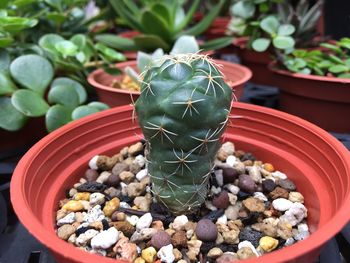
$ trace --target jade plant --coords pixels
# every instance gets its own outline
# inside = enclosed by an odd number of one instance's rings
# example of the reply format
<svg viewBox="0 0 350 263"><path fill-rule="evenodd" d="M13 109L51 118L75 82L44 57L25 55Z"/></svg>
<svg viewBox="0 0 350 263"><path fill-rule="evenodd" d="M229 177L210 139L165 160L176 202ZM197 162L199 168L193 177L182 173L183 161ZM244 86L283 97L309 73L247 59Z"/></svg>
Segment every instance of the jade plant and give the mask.
<svg viewBox="0 0 350 263"><path fill-rule="evenodd" d="M229 117L232 94L230 87L225 83L217 65L205 55L193 54L182 54L180 55L170 55L162 57L160 65L151 67L144 73L140 96L135 105L140 125L147 142L147 148L148 169L153 185L152 190L157 199L171 211L176 214L192 212L201 206L206 199L210 174L213 168L215 156L220 146L220 137L223 133Z"/></svg>
<svg viewBox="0 0 350 263"><path fill-rule="evenodd" d="M30 118L40 117L45 116L46 128L50 132L67 123L85 116L108 108L108 106L99 102L91 102L87 105L83 105L87 99L87 94L84 87L78 82L72 79L64 77L59 77L54 79L54 69L49 60L41 56L34 54L22 55L11 61L7 53L0 51L1 62L0 67L0 128L10 131L16 131L22 128Z"/></svg>

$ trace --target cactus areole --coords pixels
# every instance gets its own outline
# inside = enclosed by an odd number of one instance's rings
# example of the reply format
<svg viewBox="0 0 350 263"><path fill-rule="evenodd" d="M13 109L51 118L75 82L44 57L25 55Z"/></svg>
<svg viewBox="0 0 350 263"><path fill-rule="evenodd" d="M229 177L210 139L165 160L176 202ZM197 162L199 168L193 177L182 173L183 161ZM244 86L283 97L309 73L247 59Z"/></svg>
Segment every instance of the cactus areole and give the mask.
<svg viewBox="0 0 350 263"><path fill-rule="evenodd" d="M141 95L135 104L138 119L147 143L147 150L148 170L152 183L152 191L156 198L174 214L194 213L203 203L207 198L209 178L214 165L215 156L221 144L220 137L223 133L227 124L231 106L232 90L223 80L223 76L215 63L205 55L193 54L184 54L172 56L164 56L158 66L153 66L142 74Z"/></svg>

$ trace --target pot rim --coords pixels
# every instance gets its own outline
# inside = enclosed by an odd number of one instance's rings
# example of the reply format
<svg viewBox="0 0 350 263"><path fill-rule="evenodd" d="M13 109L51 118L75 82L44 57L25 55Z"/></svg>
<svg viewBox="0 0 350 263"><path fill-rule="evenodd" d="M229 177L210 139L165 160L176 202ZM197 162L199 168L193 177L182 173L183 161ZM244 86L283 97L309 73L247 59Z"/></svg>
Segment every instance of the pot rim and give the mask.
<svg viewBox="0 0 350 263"><path fill-rule="evenodd" d="M39 154L41 150L57 137L79 127L82 124L120 112L131 111L132 106L126 105L90 115L66 125L49 134L37 143L26 153L17 166L12 177L10 190L13 207L21 222L31 234L52 251L65 257L71 260L84 259L85 263L104 262L125 262L127 261L105 258L80 250L68 243L58 238L54 231L42 227L42 225L30 209L24 194L24 190L19 192L14 190L25 188L23 174L25 174L29 164ZM347 193L340 209L334 214L333 218L315 231L310 237L291 246L264 255L263 258L267 262L284 262L295 259L296 255L302 255L317 249L338 232L348 223L350 208L347 204L350 204L350 193ZM347 150L338 140L322 129L298 117L272 109L244 103L234 102L234 107L266 114L275 117L292 122L297 125L315 134L326 141L326 143L336 150L339 156L343 161L350 174L350 154ZM243 261L249 263L257 263L261 258ZM284 257L279 257L282 252Z"/></svg>
<svg viewBox="0 0 350 263"><path fill-rule="evenodd" d="M271 70L273 73L289 77L292 77L301 79L305 79L315 81L321 81L335 83L350 84L350 79L331 77L324 76L310 75L298 73L294 73L287 70L278 68L277 63L274 59L274 61L270 62L268 66L269 70Z"/></svg>
<svg viewBox="0 0 350 263"><path fill-rule="evenodd" d="M89 74L88 79L89 84L98 89L100 89L111 92L127 94L134 95L140 95L140 92L136 91L130 91L111 87L111 86L104 85L99 82L96 80L96 76L97 76L106 72L102 69L102 68L96 70ZM218 62L219 66L221 63L221 65L236 69L243 73L243 77L240 79L236 81L231 81L233 82L232 86L235 87L239 86L245 83L251 79L252 75L252 73L250 69L246 67L236 63L232 63L224 60L214 59L214 61ZM132 61L128 61L115 64L121 68L128 66L136 65L137 61L135 60L130 60ZM117 77L124 76L124 72L123 74L116 76Z"/></svg>

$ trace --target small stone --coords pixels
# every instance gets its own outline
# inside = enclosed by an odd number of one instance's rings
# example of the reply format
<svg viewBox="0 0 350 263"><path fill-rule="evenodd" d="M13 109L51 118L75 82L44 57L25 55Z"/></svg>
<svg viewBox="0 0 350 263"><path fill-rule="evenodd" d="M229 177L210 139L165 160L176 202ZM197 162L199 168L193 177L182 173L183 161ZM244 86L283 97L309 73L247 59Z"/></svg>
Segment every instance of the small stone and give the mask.
<svg viewBox="0 0 350 263"><path fill-rule="evenodd" d="M289 199L291 202L295 202L304 203L304 198L302 194L298 192L290 192L289 195L288 201Z"/></svg>
<svg viewBox="0 0 350 263"><path fill-rule="evenodd" d="M153 221L151 225L152 228L159 230L164 230L163 222L159 220L155 220L157 221Z"/></svg>
<svg viewBox="0 0 350 263"><path fill-rule="evenodd" d="M75 244L78 246L82 246L82 247L86 246L89 241L95 236L99 233L99 232L93 229L90 229L85 232L79 235L76 240Z"/></svg>
<svg viewBox="0 0 350 263"><path fill-rule="evenodd" d="M245 208L246 208L251 212L264 212L265 208L265 207L264 203L260 200L253 197L249 197L249 198L245 200L242 202Z"/></svg>
<svg viewBox="0 0 350 263"><path fill-rule="evenodd" d="M255 165L252 166L248 169L250 177L252 178L254 182L259 183L261 182L262 178L260 170L260 167L259 167Z"/></svg>
<svg viewBox="0 0 350 263"><path fill-rule="evenodd" d="M129 165L125 164L127 163L121 162L120 163L116 163L112 170L112 174L119 176L120 173L124 171L129 171Z"/></svg>
<svg viewBox="0 0 350 263"><path fill-rule="evenodd" d="M69 196L72 197L77 193L78 193L77 189L73 188L72 187L69 191Z"/></svg>
<svg viewBox="0 0 350 263"><path fill-rule="evenodd" d="M111 173L107 171L103 171L96 180L97 184L98 183L104 184L108 179L111 174Z"/></svg>
<svg viewBox="0 0 350 263"><path fill-rule="evenodd" d="M154 247L149 247L147 248L142 250L141 255L144 260L148 263L152 263L156 260L157 256L157 252Z"/></svg>
<svg viewBox="0 0 350 263"><path fill-rule="evenodd" d="M105 195L101 193L94 193L90 195L89 200L91 206L100 205L102 205L105 201Z"/></svg>
<svg viewBox="0 0 350 263"><path fill-rule="evenodd" d="M86 212L76 212L75 215L75 221L78 223L82 223L84 221L84 217L86 214Z"/></svg>
<svg viewBox="0 0 350 263"><path fill-rule="evenodd" d="M142 181L147 175L148 177L148 170L146 169L142 169L144 170L140 170L136 175L136 178L138 181Z"/></svg>
<svg viewBox="0 0 350 263"><path fill-rule="evenodd" d="M229 244L238 244L239 242L239 238L240 230L237 228L232 230L226 231L225 230L222 234L224 241Z"/></svg>
<svg viewBox="0 0 350 263"><path fill-rule="evenodd" d="M231 167L225 167L221 169L223 170L222 171L223 179L224 184L233 183L234 183L235 180L238 179L239 174L238 174L237 170Z"/></svg>
<svg viewBox="0 0 350 263"><path fill-rule="evenodd" d="M212 204L219 209L226 209L230 204L230 202L228 194L226 191L222 191L219 195L214 197L212 201Z"/></svg>
<svg viewBox="0 0 350 263"><path fill-rule="evenodd" d="M90 223L89 226L99 231L99 230L103 230L103 223L100 221L95 221L97 222Z"/></svg>
<svg viewBox="0 0 350 263"><path fill-rule="evenodd" d="M142 211L148 212L149 210L150 212L150 206L152 202L151 196L136 196L134 200L134 204Z"/></svg>
<svg viewBox="0 0 350 263"><path fill-rule="evenodd" d="M106 188L107 187L103 184L96 182L87 182L78 186L77 189L80 192L90 192L88 193L103 192Z"/></svg>
<svg viewBox="0 0 350 263"><path fill-rule="evenodd" d="M114 187L110 187L108 188L103 192L111 198L117 197L121 195L121 189L118 189ZM110 176L110 177L111 178L113 175Z"/></svg>
<svg viewBox="0 0 350 263"><path fill-rule="evenodd" d="M292 238L288 238L285 243L284 246L289 246L295 243L295 240Z"/></svg>
<svg viewBox="0 0 350 263"><path fill-rule="evenodd" d="M111 219L113 221L125 221L126 219L126 214L122 212L118 211L116 211L112 214Z"/></svg>
<svg viewBox="0 0 350 263"><path fill-rule="evenodd" d="M272 202L273 208L279 211L285 211L291 208L291 207L293 203L293 202L290 201L286 199L282 198L277 198L279 199L276 199Z"/></svg>
<svg viewBox="0 0 350 263"><path fill-rule="evenodd" d="M270 179L267 179L262 181L262 186L263 192L268 193L269 193L275 189L276 187L276 185L274 181Z"/></svg>
<svg viewBox="0 0 350 263"><path fill-rule="evenodd" d="M297 225L299 223L306 217L307 217L307 210L303 204L299 203L293 203L289 210L286 211L285 214L280 217L280 220L290 223L293 226Z"/></svg>
<svg viewBox="0 0 350 263"><path fill-rule="evenodd" d="M217 239L215 240L215 244L218 245L222 244L224 241L224 239L221 233L218 233Z"/></svg>
<svg viewBox="0 0 350 263"><path fill-rule="evenodd" d="M103 209L103 211L106 216L111 217L111 216L113 213L114 212L119 208L120 202L119 198L115 197L113 199L107 202L106 203Z"/></svg>
<svg viewBox="0 0 350 263"><path fill-rule="evenodd" d="M173 253L173 245L171 244L161 247L157 254L158 257L161 261L162 262L166 263L170 263L174 262L175 258L174 254Z"/></svg>
<svg viewBox="0 0 350 263"><path fill-rule="evenodd" d="M211 249L210 249L207 255L209 258L213 258L214 259L220 257L223 253L223 251L219 248L215 247Z"/></svg>
<svg viewBox="0 0 350 263"><path fill-rule="evenodd" d="M176 248L173 249L173 254L175 258L175 261L178 261L182 259L182 253Z"/></svg>
<svg viewBox="0 0 350 263"><path fill-rule="evenodd" d="M61 218L57 221L57 226L61 226L67 224L71 224L75 222L75 213L73 212L70 213Z"/></svg>
<svg viewBox="0 0 350 263"><path fill-rule="evenodd" d="M141 168L139 165L139 163L138 165L135 161L135 159L132 164L129 165L129 168L130 172L131 172L136 175L140 172Z"/></svg>
<svg viewBox="0 0 350 263"><path fill-rule="evenodd" d="M188 247L189 251L186 253L189 258L191 261L195 261L197 257L198 253L199 255L201 244L202 246L202 241L198 240L191 240L187 242Z"/></svg>
<svg viewBox="0 0 350 263"><path fill-rule="evenodd" d="M260 200L264 202L268 201L268 198L261 192L254 192L253 197Z"/></svg>
<svg viewBox="0 0 350 263"><path fill-rule="evenodd" d="M216 226L213 222L208 219L201 219L197 224L195 231L197 238L203 241L215 241L217 237L218 231Z"/></svg>
<svg viewBox="0 0 350 263"><path fill-rule="evenodd" d="M136 227L137 231L141 231L140 230L145 228L149 228L149 227L151 224L153 219L151 213L147 213L145 214L139 218L138 222L136 223Z"/></svg>
<svg viewBox="0 0 350 263"><path fill-rule="evenodd" d="M273 191L269 193L270 198L274 200L278 198L283 198L288 199L289 195L288 191L285 189L280 187L276 187Z"/></svg>
<svg viewBox="0 0 350 263"><path fill-rule="evenodd" d="M125 236L130 237L135 231L135 229L133 225L126 221L116 221L118 222L113 222L113 226L118 230L122 232Z"/></svg>
<svg viewBox="0 0 350 263"><path fill-rule="evenodd" d="M121 178L120 180L119 175L113 174L111 174L105 182L106 185L113 187L118 187L121 181Z"/></svg>
<svg viewBox="0 0 350 263"><path fill-rule="evenodd" d="M253 228L254 229L263 233L266 235L273 237L277 237L277 226L274 224L265 220L263 222L259 223L256 224L252 226Z"/></svg>
<svg viewBox="0 0 350 263"><path fill-rule="evenodd" d="M261 248L266 252L270 252L277 248L279 241L277 239L267 236L260 238L259 244L260 248Z"/></svg>
<svg viewBox="0 0 350 263"><path fill-rule="evenodd" d="M139 217L135 215L131 215L133 216L127 216L126 219L131 225L136 226L137 222L139 221Z"/></svg>
<svg viewBox="0 0 350 263"><path fill-rule="evenodd" d="M62 207L62 210L73 212L77 212L85 209L84 208L84 207L82 203L78 201L72 200L68 202Z"/></svg>
<svg viewBox="0 0 350 263"><path fill-rule="evenodd" d="M227 153L229 155L233 155L235 152L235 147L233 143L228 141L222 144L220 149Z"/></svg>
<svg viewBox="0 0 350 263"><path fill-rule="evenodd" d="M91 182L96 181L96 180L98 176L99 175L97 171L93 169L88 169L88 171L87 169L85 173L85 177L87 181L87 182Z"/></svg>
<svg viewBox="0 0 350 263"><path fill-rule="evenodd" d="M277 236L283 238L281 239L287 240L287 239L292 237L293 233L292 232L293 229L291 224L287 222L281 221L280 221L277 226Z"/></svg>
<svg viewBox="0 0 350 263"><path fill-rule="evenodd" d="M229 206L225 211L225 214L227 218L227 219L232 220L236 220L238 218L238 214L240 209L240 207L236 205L237 206L231 206L233 205Z"/></svg>
<svg viewBox="0 0 350 263"><path fill-rule="evenodd" d="M159 250L161 247L166 246L172 243L172 240L170 236L167 232L160 230L162 231L157 231L157 233L152 236L151 241L152 246Z"/></svg>
<svg viewBox="0 0 350 263"><path fill-rule="evenodd" d="M75 235L77 234L73 234L68 238L67 242L71 244L75 244L77 236Z"/></svg>
<svg viewBox="0 0 350 263"><path fill-rule="evenodd" d="M135 156L143 152L143 146L141 142L138 142L138 143L131 145L128 150L128 154L132 156Z"/></svg>
<svg viewBox="0 0 350 263"><path fill-rule="evenodd" d="M185 225L189 221L186 215L180 215L182 216L177 216L174 220L172 224L172 228L176 230L183 230Z"/></svg>
<svg viewBox="0 0 350 263"><path fill-rule="evenodd" d="M63 225L57 229L57 233L58 237L64 240L68 240L69 237L73 234L74 234L74 233L76 229L74 226L68 224L64 224L66 225Z"/></svg>
<svg viewBox="0 0 350 263"><path fill-rule="evenodd" d="M142 195L142 194L145 190L145 185L144 185L141 183L137 183L133 182L135 183L129 183L131 184L127 185L127 192L128 196L132 198Z"/></svg>
<svg viewBox="0 0 350 263"><path fill-rule="evenodd" d="M107 230L103 231L96 235L91 239L91 247L94 249L106 249L110 247L117 242L118 238L119 238L119 234L117 229L113 227L112 227Z"/></svg>
<svg viewBox="0 0 350 263"><path fill-rule="evenodd" d="M238 258L236 254L234 253L224 253L223 255L217 258L215 262L218 263L229 263L231 262L238 261Z"/></svg>
<svg viewBox="0 0 350 263"><path fill-rule="evenodd" d="M135 232L132 237L131 236L130 241L136 243L140 241L149 240L157 233L157 230L153 228L144 228L139 231L140 232ZM139 233L139 237L138 235L133 236L137 233Z"/></svg>
<svg viewBox="0 0 350 263"><path fill-rule="evenodd" d="M102 221L105 217L105 215L101 209L101 207L100 205L96 205L91 209L84 215L84 221L90 223L92 223L98 221Z"/></svg>
<svg viewBox="0 0 350 263"><path fill-rule="evenodd" d="M211 188L211 194L218 195L221 191L221 187L215 187L214 184Z"/></svg>
<svg viewBox="0 0 350 263"><path fill-rule="evenodd" d="M287 179L282 179L284 180L278 180L278 185L283 188L289 191L294 191L296 190L296 186L295 185L291 180Z"/></svg>
<svg viewBox="0 0 350 263"><path fill-rule="evenodd" d="M146 261L141 257L139 257L135 259L133 263L145 263Z"/></svg>
<svg viewBox="0 0 350 263"><path fill-rule="evenodd" d="M276 172L272 172L271 174L274 178L279 179L283 179L281 180L286 179L287 179L287 178L286 174L283 173L279 171L274 171Z"/></svg>
<svg viewBox="0 0 350 263"><path fill-rule="evenodd" d="M264 169L269 172L270 172L270 173L275 171L274 166L270 163L267 163L263 164L263 169Z"/></svg>
<svg viewBox="0 0 350 263"><path fill-rule="evenodd" d="M89 167L93 170L98 170L97 161L99 157L98 155L95 156L91 158L93 159L90 159L89 163Z"/></svg>
<svg viewBox="0 0 350 263"><path fill-rule="evenodd" d="M239 161L234 165L233 169L234 168L236 170L238 174L244 174L246 172L246 168L244 163Z"/></svg>
<svg viewBox="0 0 350 263"><path fill-rule="evenodd" d="M171 240L171 244L175 247L179 248L186 247L187 243L187 239L186 232L181 230L179 231L177 231L172 235Z"/></svg>
<svg viewBox="0 0 350 263"><path fill-rule="evenodd" d="M232 194L236 195L238 194L240 190L239 187L236 186L232 184L227 184L226 187Z"/></svg>
<svg viewBox="0 0 350 263"><path fill-rule="evenodd" d="M144 167L146 163L146 158L142 155L140 154L136 156L133 162L133 163L138 165L138 166L142 168L143 167Z"/></svg>
<svg viewBox="0 0 350 263"><path fill-rule="evenodd" d="M233 155L228 155L226 159L226 164L231 167L234 167L235 165L239 160Z"/></svg>
<svg viewBox="0 0 350 263"><path fill-rule="evenodd" d="M248 175L244 174L241 174L239 177L239 183L238 185L240 189L246 192L251 193L255 192L256 188L256 184L252 178Z"/></svg>
<svg viewBox="0 0 350 263"><path fill-rule="evenodd" d="M133 181L135 177L135 175L129 171L124 171L119 174L119 178L124 182L128 184L129 183Z"/></svg>
<svg viewBox="0 0 350 263"><path fill-rule="evenodd" d="M127 238L125 237L124 237L120 239L114 247L113 250L114 251L117 253L117 259L123 259L130 262L133 262L137 257L138 256L137 245L133 243L129 243Z"/></svg>
<svg viewBox="0 0 350 263"><path fill-rule="evenodd" d="M246 152L240 159L242 160L240 161L245 161L247 160L252 161L252 162L256 160L255 156L251 153L250 152Z"/></svg>
<svg viewBox="0 0 350 263"><path fill-rule="evenodd" d="M257 257L256 255L251 248L247 247L244 247L242 248L237 251L237 255L240 260L243 260Z"/></svg>
<svg viewBox="0 0 350 263"><path fill-rule="evenodd" d="M227 216L225 214L223 215L222 216L218 218L216 223L221 224L222 224L226 225L228 220Z"/></svg>
<svg viewBox="0 0 350 263"><path fill-rule="evenodd" d="M254 247L257 247L259 245L259 241L262 236L262 233L253 229L250 227L246 227L242 229L239 234L239 239L242 240L248 241L252 243Z"/></svg>

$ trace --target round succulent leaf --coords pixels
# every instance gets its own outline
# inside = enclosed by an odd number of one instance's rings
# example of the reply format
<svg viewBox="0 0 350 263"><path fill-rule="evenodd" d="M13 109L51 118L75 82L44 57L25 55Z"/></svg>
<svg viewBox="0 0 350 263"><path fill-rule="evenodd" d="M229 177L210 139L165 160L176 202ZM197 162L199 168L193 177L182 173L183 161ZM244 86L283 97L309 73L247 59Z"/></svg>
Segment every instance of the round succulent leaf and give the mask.
<svg viewBox="0 0 350 263"><path fill-rule="evenodd" d="M279 27L279 23L278 19L274 16L268 16L261 21L260 26L263 30L271 35L277 34L278 29Z"/></svg>
<svg viewBox="0 0 350 263"><path fill-rule="evenodd" d="M273 43L274 47L278 48L279 49L289 49L294 47L295 43L294 39L292 37L286 36L278 36L273 39Z"/></svg>
<svg viewBox="0 0 350 263"><path fill-rule="evenodd" d="M85 47L87 41L87 37L85 35L81 34L77 34L73 36L70 39L70 41L74 43L76 45L82 49L84 47Z"/></svg>
<svg viewBox="0 0 350 263"><path fill-rule="evenodd" d="M35 19L20 17L13 17L7 16L5 17L0 17L0 24L3 30L11 32L14 32L22 30L28 28L34 27L38 22L38 21L39 20Z"/></svg>
<svg viewBox="0 0 350 263"><path fill-rule="evenodd" d="M271 40L266 38L259 38L255 40L254 40L252 44L252 48L256 51L259 52L263 52L267 50L271 42Z"/></svg>
<svg viewBox="0 0 350 263"><path fill-rule="evenodd" d="M51 89L52 89L57 86L68 86L74 88L79 98L79 104L83 104L87 99L87 93L85 89L79 82L69 78L68 78L63 77L54 79L51 85Z"/></svg>
<svg viewBox="0 0 350 263"><path fill-rule="evenodd" d="M281 36L288 36L292 35L295 31L295 27L293 25L289 24L284 24L279 26L277 34Z"/></svg>
<svg viewBox="0 0 350 263"><path fill-rule="evenodd" d="M334 65L330 67L329 70L331 73L335 73L335 74L339 73L343 73L348 71L350 70L347 66L343 65Z"/></svg>
<svg viewBox="0 0 350 263"><path fill-rule="evenodd" d="M64 40L65 41L61 41L55 44L55 48L64 56L75 56L78 52L78 46L74 44L74 43L70 41Z"/></svg>
<svg viewBox="0 0 350 263"><path fill-rule="evenodd" d="M45 121L48 132L51 132L64 125L72 121L71 115L72 111L71 109L66 107L62 105L55 105L51 107L50 107L45 116Z"/></svg>
<svg viewBox="0 0 350 263"><path fill-rule="evenodd" d="M254 15L256 7L255 6L253 3L246 1L239 1L231 7L231 11L233 15L233 16L240 17L246 19L250 18Z"/></svg>
<svg viewBox="0 0 350 263"><path fill-rule="evenodd" d="M60 104L70 108L74 108L78 106L79 106L79 96L74 88L70 86L56 85L55 87L51 88L48 94L48 99L49 103L54 104Z"/></svg>
<svg viewBox="0 0 350 263"><path fill-rule="evenodd" d="M6 49L1 49L0 52L0 71L7 71L9 68L11 60L10 56Z"/></svg>
<svg viewBox="0 0 350 263"><path fill-rule="evenodd" d="M43 98L37 93L31 90L20 89L13 93L11 100L12 103L14 107L25 115L31 117L39 117L45 115L45 114L49 108L49 106Z"/></svg>
<svg viewBox="0 0 350 263"><path fill-rule="evenodd" d="M88 105L88 106L93 107L99 110L100 111L106 110L110 108L107 104L101 102L93 101L94 102L90 102Z"/></svg>
<svg viewBox="0 0 350 263"><path fill-rule="evenodd" d="M11 78L8 73L4 71L0 71L0 95L3 95L10 94L17 90L16 86L11 79Z"/></svg>
<svg viewBox="0 0 350 263"><path fill-rule="evenodd" d="M37 55L29 54L31 55L24 55L17 58L11 63L10 67L10 71L11 75L15 81L24 87L35 91L41 95L43 95L47 87L52 80L54 73L53 68L51 64L47 59Z"/></svg>
<svg viewBox="0 0 350 263"><path fill-rule="evenodd" d="M0 128L10 131L16 131L22 128L25 124L28 119L28 117L27 117L20 112L12 105L10 97L0 97Z"/></svg>
<svg viewBox="0 0 350 263"><path fill-rule="evenodd" d="M13 43L14 39L12 37L8 36L0 36L0 48L8 47L9 46Z"/></svg>
<svg viewBox="0 0 350 263"><path fill-rule="evenodd" d="M39 46L48 51L55 52L53 53L58 53L58 52L55 47L56 44L62 41L64 41L64 38L59 35L55 34L47 34L43 36L39 39Z"/></svg>
<svg viewBox="0 0 350 263"><path fill-rule="evenodd" d="M99 110L95 107L88 106L86 105L82 105L84 106L80 106L73 110L72 115L72 119L75 120L79 119L92 114L99 112L101 110Z"/></svg>
<svg viewBox="0 0 350 263"><path fill-rule="evenodd" d="M182 54L191 53L195 53L199 51L199 46L195 38L196 37L186 35L182 35L184 36L179 37L174 44L172 49L170 52L171 55Z"/></svg>

